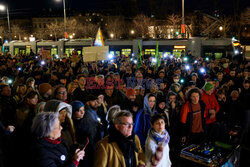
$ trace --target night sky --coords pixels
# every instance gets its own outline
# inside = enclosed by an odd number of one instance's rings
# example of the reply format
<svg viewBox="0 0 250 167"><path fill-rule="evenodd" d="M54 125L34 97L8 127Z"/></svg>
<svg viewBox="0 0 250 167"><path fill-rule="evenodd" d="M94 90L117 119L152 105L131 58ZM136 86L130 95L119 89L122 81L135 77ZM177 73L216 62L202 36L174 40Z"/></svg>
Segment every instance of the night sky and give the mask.
<svg viewBox="0 0 250 167"><path fill-rule="evenodd" d="M118 8L124 8L124 5L130 1L136 2L139 9L141 11L148 14L154 9L148 4L152 4L152 2L158 6L164 6L160 8L163 10L165 6L167 11L181 11L181 0L66 0L66 7L73 10L92 11L101 9ZM250 1L248 0L185 0L185 11L190 12L197 10L201 10L206 11L218 9L224 12L228 13L233 12L234 2L239 1L239 11L240 11L247 7L250 7ZM63 8L62 3L58 2L55 0L1 0L0 2L3 2L9 5L9 10L12 15L19 14L24 14L39 10L53 8L51 9L59 10Z"/></svg>

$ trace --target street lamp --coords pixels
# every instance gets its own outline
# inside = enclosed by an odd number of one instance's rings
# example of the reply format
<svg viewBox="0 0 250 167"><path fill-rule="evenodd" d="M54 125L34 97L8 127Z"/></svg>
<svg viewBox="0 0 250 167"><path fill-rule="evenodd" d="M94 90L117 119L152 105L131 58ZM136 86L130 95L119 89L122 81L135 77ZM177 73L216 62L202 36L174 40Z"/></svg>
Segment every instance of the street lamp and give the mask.
<svg viewBox="0 0 250 167"><path fill-rule="evenodd" d="M220 25L219 30L222 31L223 29L222 25L221 27Z"/></svg>
<svg viewBox="0 0 250 167"><path fill-rule="evenodd" d="M66 23L67 25L66 20L66 13L65 0L62 0L63 4L64 10L64 26L65 36L65 40L67 36L66 33L67 35L66 27ZM60 2L61 0L57 0L55 1Z"/></svg>
<svg viewBox="0 0 250 167"><path fill-rule="evenodd" d="M110 35L111 38L114 38L114 34L112 32Z"/></svg>
<svg viewBox="0 0 250 167"><path fill-rule="evenodd" d="M0 5L0 9L1 11L5 11L5 7L6 9L7 15L8 25L9 37L9 41L11 41L11 36L10 23L9 14L8 5L7 7L3 5Z"/></svg>

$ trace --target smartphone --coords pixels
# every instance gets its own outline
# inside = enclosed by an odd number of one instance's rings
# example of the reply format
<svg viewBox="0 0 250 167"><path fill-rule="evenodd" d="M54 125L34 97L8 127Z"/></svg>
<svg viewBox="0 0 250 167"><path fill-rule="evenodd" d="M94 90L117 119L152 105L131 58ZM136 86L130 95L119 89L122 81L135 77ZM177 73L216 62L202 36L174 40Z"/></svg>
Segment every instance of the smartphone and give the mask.
<svg viewBox="0 0 250 167"><path fill-rule="evenodd" d="M84 144L81 144L79 149L81 150L85 150L86 147L89 143L89 138L87 138Z"/></svg>

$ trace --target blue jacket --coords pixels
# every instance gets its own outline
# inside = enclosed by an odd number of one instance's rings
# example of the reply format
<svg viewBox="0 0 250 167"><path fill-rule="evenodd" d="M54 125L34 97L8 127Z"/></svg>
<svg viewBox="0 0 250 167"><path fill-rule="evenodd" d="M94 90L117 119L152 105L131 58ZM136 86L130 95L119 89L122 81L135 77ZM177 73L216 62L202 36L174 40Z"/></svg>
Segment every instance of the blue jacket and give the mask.
<svg viewBox="0 0 250 167"><path fill-rule="evenodd" d="M139 111L136 116L135 124L134 129L135 134L139 137L140 141L142 147L144 147L145 143L148 133L148 132L151 127L150 123L150 119L151 115L155 114L156 112L156 110L154 108L151 110L148 103L148 95L150 94L147 94L144 99L144 108L140 110Z"/></svg>

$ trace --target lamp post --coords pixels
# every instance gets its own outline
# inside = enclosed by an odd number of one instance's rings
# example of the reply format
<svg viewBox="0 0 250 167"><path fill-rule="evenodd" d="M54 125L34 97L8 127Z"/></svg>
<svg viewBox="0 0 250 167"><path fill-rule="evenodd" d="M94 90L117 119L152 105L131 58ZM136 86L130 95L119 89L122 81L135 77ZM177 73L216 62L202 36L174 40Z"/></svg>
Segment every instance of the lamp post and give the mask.
<svg viewBox="0 0 250 167"><path fill-rule="evenodd" d="M66 25L67 27L67 23L65 22L67 22L66 17L66 9L65 0L62 0L63 4L64 10L64 30L65 40L67 37L66 33L67 35L67 31L65 30L67 30ZM61 0L57 0L55 1L60 2Z"/></svg>
<svg viewBox="0 0 250 167"><path fill-rule="evenodd" d="M182 0L182 22L181 29L182 35L184 38L185 32L182 32L185 31L185 25L184 14L184 0ZM183 26L184 26L184 27L183 28ZM183 29L184 29L184 30L183 30Z"/></svg>
<svg viewBox="0 0 250 167"><path fill-rule="evenodd" d="M8 5L7 7L3 5L0 5L0 10L3 11L4 11L6 7L7 16L8 26L8 30L9 32L8 31L9 37L9 41L11 41L11 32L10 25L9 12Z"/></svg>

